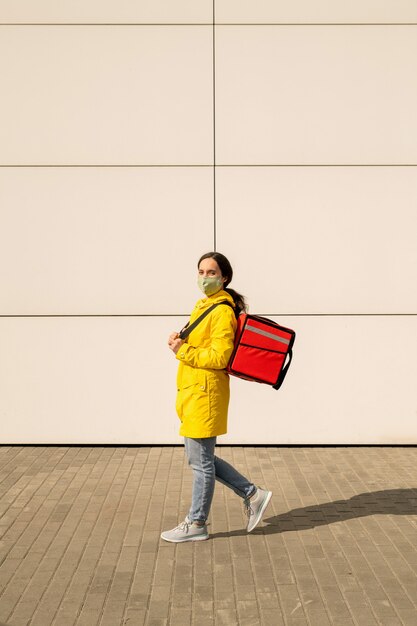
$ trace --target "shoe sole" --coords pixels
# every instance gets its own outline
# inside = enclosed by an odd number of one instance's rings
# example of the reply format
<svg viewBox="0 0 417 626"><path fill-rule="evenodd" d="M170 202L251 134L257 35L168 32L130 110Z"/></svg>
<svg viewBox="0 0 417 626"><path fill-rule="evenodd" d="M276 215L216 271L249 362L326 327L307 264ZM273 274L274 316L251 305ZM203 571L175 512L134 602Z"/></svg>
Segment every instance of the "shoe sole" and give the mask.
<svg viewBox="0 0 417 626"><path fill-rule="evenodd" d="M272 492L269 491L259 511L257 516L256 521L253 525L250 530L248 529L247 531L248 533L253 531L261 521L263 514L267 507L270 501L272 496Z"/></svg>
<svg viewBox="0 0 417 626"><path fill-rule="evenodd" d="M209 535L199 536L192 537L184 539L171 539L167 538L162 535L161 534L161 539L166 540L164 541L175 543L179 543L193 541L200 541L209 539Z"/></svg>

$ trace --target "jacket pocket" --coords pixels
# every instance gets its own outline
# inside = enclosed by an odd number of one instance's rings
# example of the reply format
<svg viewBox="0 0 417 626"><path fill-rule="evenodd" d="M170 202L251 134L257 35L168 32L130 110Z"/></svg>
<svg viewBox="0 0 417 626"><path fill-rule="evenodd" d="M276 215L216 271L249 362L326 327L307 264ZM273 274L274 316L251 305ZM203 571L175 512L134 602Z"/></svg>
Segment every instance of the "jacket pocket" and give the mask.
<svg viewBox="0 0 417 626"><path fill-rule="evenodd" d="M197 426L201 426L203 422L209 418L211 401L206 377L204 372L199 371L193 384L188 385L180 391L182 414L189 424L193 426L193 431Z"/></svg>

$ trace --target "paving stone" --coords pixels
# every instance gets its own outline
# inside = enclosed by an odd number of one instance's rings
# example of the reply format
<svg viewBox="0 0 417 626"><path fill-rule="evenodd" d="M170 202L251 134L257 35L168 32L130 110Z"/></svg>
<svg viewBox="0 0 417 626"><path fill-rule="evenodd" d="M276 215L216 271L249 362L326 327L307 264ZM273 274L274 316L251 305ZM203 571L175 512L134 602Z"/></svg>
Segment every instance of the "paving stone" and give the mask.
<svg viewBox="0 0 417 626"><path fill-rule="evenodd" d="M160 540L160 530L175 526L189 508L192 478L182 447L44 447L0 446L0 620L18 626L107 626L145 625L194 626L216 625L331 626L415 626L417 610L417 549L416 544L417 448L304 448L218 447L218 453L257 483L271 488L275 495L260 528L247 535L241 500L223 486L217 484L209 524L210 540L199 544L169 544Z"/></svg>
<svg viewBox="0 0 417 626"><path fill-rule="evenodd" d="M192 614L191 610L185 609L172 609L169 619L170 626L191 626L192 621Z"/></svg>
<svg viewBox="0 0 417 626"><path fill-rule="evenodd" d="M146 609L141 610L135 609L127 609L124 617L124 621L122 622L123 626L144 626L146 619Z"/></svg>
<svg viewBox="0 0 417 626"><path fill-rule="evenodd" d="M237 612L233 610L225 609L220 609L215 612L215 621L216 625L221 626L235 626L238 622ZM199 621L195 620L195 624L197 625Z"/></svg>
<svg viewBox="0 0 417 626"><path fill-rule="evenodd" d="M275 610L261 608L260 609L260 624L263 626L284 626L285 624L282 614Z"/></svg>

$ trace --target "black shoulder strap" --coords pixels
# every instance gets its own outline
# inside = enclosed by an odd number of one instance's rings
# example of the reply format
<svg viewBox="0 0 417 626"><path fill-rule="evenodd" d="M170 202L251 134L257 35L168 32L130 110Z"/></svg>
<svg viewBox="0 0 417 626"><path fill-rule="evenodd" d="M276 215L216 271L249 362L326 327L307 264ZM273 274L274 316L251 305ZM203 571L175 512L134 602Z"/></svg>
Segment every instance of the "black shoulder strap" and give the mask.
<svg viewBox="0 0 417 626"><path fill-rule="evenodd" d="M218 306L222 304L229 305L234 311L234 306L228 301L223 301L214 304L210 307L189 326L189 322L179 333L179 338L184 340L210 312Z"/></svg>
<svg viewBox="0 0 417 626"><path fill-rule="evenodd" d="M288 358L287 362L281 371L277 382L273 387L277 391L281 386L287 373L289 367L291 363L293 355L292 351L292 347L288 352L287 356Z"/></svg>

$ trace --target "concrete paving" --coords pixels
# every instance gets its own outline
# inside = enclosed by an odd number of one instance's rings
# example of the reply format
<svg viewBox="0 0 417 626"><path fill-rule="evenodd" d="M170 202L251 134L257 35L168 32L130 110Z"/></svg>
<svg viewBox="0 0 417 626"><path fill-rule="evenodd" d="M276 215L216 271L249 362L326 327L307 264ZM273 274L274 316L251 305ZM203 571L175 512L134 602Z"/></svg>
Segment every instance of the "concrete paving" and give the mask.
<svg viewBox="0 0 417 626"><path fill-rule="evenodd" d="M173 545L160 540L160 532L181 522L189 507L192 476L181 447L30 447L2 446L0 450L0 621L9 626L157 626L256 625L284 626L417 626L417 448L322 448L218 447L216 451L257 484L275 492L262 524L252 534L246 534L242 500L218 482L210 516L209 541Z"/></svg>

